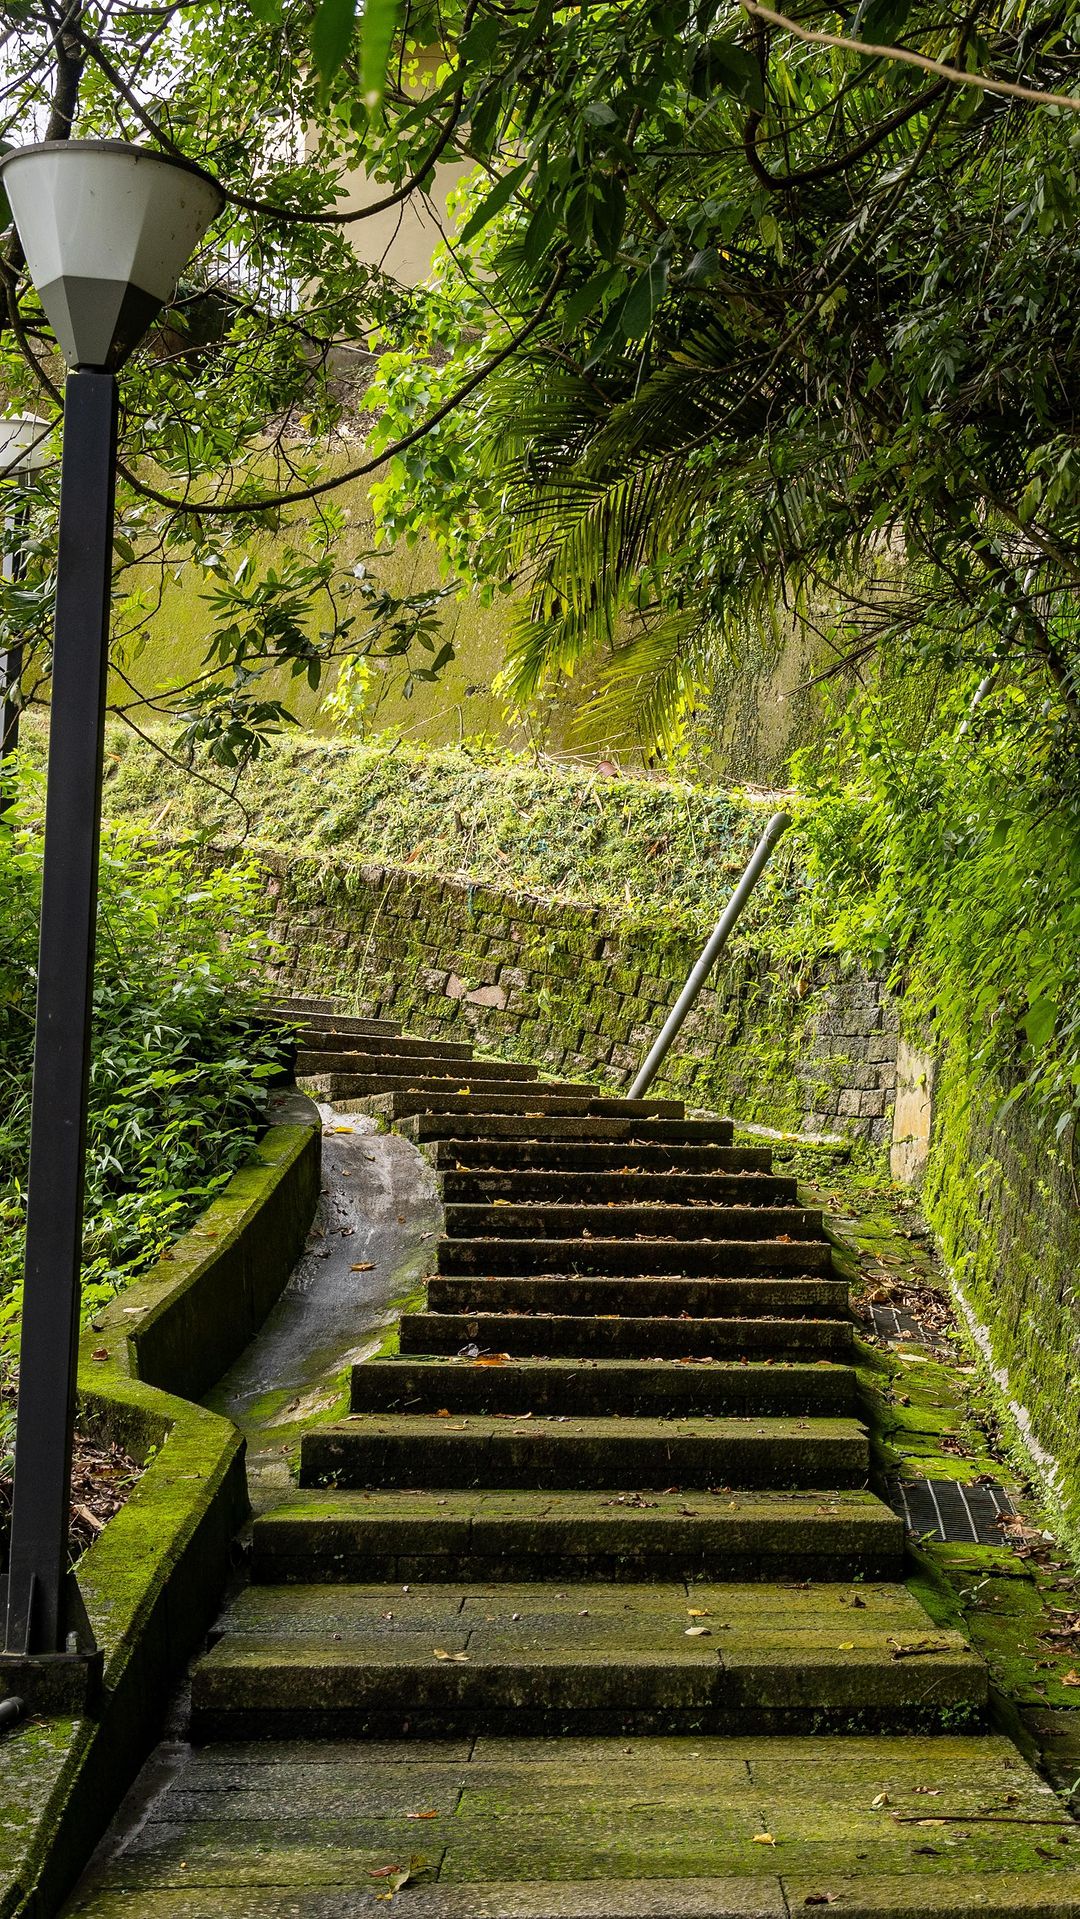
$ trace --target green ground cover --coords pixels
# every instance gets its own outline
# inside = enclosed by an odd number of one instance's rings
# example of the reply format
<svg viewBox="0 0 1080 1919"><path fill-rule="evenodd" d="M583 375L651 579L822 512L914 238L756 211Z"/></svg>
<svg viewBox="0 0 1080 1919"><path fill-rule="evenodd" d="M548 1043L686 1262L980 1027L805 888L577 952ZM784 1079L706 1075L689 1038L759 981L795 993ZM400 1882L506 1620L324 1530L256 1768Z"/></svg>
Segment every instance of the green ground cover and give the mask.
<svg viewBox="0 0 1080 1919"><path fill-rule="evenodd" d="M107 829L103 845L90 1109L83 1304L88 1316L155 1260L224 1185L248 1154L264 1123L268 1082L279 1069L281 1037L250 1018L253 996L264 991L270 952L253 872L241 866L208 876L187 853L154 844L143 829L121 822ZM2 1452L7 1454L19 1323L29 1129L41 852L41 790L35 778L26 777L16 813L0 831L0 1307L0 1379L3 1383Z"/></svg>
<svg viewBox="0 0 1080 1919"><path fill-rule="evenodd" d="M285 735L247 771L234 801L225 788L190 777L179 779L151 744L120 726L110 729L106 809L111 818L145 822L172 840L190 835L228 844L262 842L309 853L334 852L355 859L462 878L570 901L668 913L677 908L696 923L720 908L763 823L762 803L728 790L658 777L610 777L584 765L478 749L423 749L388 738L368 744ZM28 731L28 748L37 758L43 752L43 735Z"/></svg>

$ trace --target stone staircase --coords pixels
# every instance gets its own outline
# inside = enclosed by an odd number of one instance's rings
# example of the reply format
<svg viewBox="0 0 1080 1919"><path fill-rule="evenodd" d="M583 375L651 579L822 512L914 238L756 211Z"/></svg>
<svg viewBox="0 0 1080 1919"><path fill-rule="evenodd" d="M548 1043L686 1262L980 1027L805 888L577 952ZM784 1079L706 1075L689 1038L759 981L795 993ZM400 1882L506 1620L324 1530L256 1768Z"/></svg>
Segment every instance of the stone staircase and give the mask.
<svg viewBox="0 0 1080 1919"><path fill-rule="evenodd" d="M418 1735L793 1732L978 1725L987 1705L986 1669L957 1634L937 1630L901 1584L902 1522L868 1489L869 1439L857 1415L851 1315L817 1211L799 1205L794 1182L772 1174L768 1152L733 1147L730 1122L687 1120L678 1101L628 1101L540 1078L532 1068L470 1058L468 1048L308 1020L296 1066L308 1089L392 1120L435 1162L446 1218L424 1309L402 1320L399 1355L355 1367L349 1416L305 1434L298 1494L255 1522L252 1585L194 1677L193 1722L199 1738ZM557 1602L545 1582L573 1582L578 1591ZM463 1602L457 1581L494 1587ZM863 1598L847 1582L876 1582Z"/></svg>
<svg viewBox="0 0 1080 1919"><path fill-rule="evenodd" d="M679 1102L613 1099L538 1074L306 1002L297 1070L311 1092L390 1121L433 1161L447 1222L422 1310L401 1320L399 1353L354 1367L348 1416L305 1433L298 1491L254 1520L250 1575L192 1674L192 1737L205 1748L191 1778L213 1780L237 1846L244 1775L258 1762L277 1824L207 1904L186 1891L171 1904L153 1870L107 1912L181 1916L372 1912L383 1860L417 1851L396 1902L422 1919L787 1919L801 1907L826 1906L851 1919L1080 1917L1065 1839L1076 1830L1007 1741L987 1731L987 1670L958 1633L938 1627L904 1585L903 1524L868 1486L869 1440L859 1415L852 1318L821 1222L761 1149L734 1146L729 1122L687 1119ZM226 1844L204 1809L202 1826L176 1828L173 1887L201 1885L198 1847ZM318 1830L357 1876L349 1893L316 1859ZM352 1817L386 1820L376 1839L341 1836Z"/></svg>

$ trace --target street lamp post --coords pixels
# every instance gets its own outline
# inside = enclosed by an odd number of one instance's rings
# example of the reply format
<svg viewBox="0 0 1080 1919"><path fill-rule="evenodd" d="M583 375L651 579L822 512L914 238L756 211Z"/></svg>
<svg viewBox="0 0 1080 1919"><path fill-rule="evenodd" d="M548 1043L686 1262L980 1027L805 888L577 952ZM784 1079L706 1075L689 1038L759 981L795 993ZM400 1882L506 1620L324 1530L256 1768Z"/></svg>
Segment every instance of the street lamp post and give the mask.
<svg viewBox="0 0 1080 1919"><path fill-rule="evenodd" d="M21 1659L31 1678L18 1689L32 1692L34 1676L88 1649L88 1630L68 1567L68 1525L76 1379L91 1006L93 983L118 402L116 373L172 293L181 269L223 203L219 190L198 171L117 141L69 141L19 148L0 161L0 171L33 282L67 364L31 1127L24 1293L4 1660Z"/></svg>
<svg viewBox="0 0 1080 1919"><path fill-rule="evenodd" d="M48 422L33 413L0 418L0 478L11 478L18 488L15 504L6 516L10 547L4 558L4 578L12 583L18 583L24 568L23 540L28 511L26 493L36 470L47 463L48 455L43 443L48 431ZM0 652L0 760L15 751L18 747L21 706L22 646L17 641ZM0 792L0 813L5 804Z"/></svg>

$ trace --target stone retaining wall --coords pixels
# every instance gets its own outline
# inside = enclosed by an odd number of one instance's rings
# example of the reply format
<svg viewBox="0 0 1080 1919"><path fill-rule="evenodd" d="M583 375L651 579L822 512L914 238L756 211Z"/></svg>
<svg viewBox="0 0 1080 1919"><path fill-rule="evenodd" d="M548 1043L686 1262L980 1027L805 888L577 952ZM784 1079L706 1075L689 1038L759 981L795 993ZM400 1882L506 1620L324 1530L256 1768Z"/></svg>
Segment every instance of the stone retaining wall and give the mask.
<svg viewBox="0 0 1080 1919"><path fill-rule="evenodd" d="M710 930L709 924L667 926L595 907L560 903L452 879L259 848L274 908L274 930L283 950L281 974L298 992L339 993L365 1015L396 1018L424 1036L473 1039L484 1050L540 1063L561 1077L594 1077L623 1089L650 1045ZM884 1148L891 1141L899 1016L880 983L854 967L796 976L747 941L719 969L687 1021L656 1089L684 1096L691 1105L729 1111L742 1120L813 1132L842 1132Z"/></svg>

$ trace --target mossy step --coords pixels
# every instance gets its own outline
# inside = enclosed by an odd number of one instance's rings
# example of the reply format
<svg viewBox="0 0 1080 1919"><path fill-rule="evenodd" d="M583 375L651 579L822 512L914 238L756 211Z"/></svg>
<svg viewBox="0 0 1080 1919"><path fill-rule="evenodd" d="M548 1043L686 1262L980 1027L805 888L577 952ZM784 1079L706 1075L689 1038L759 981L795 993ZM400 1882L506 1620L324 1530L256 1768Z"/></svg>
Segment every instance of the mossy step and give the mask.
<svg viewBox="0 0 1080 1919"><path fill-rule="evenodd" d="M767 1149L736 1147L729 1145L663 1143L639 1139L603 1143L584 1139L456 1139L437 1140L429 1146L429 1156L440 1173L454 1171L480 1178L507 1172L514 1178L528 1178L537 1173L572 1174L614 1174L633 1177L670 1173L685 1177L723 1177L747 1181L748 1187L771 1180L772 1153Z"/></svg>
<svg viewBox="0 0 1080 1919"><path fill-rule="evenodd" d="M987 1703L987 1669L959 1634L937 1628L905 1588L896 1585L877 1608L838 1606L831 1592L818 1604L793 1613L782 1589L759 1588L757 1605L727 1605L721 1588L713 1606L690 1605L681 1584L638 1592L623 1585L593 1585L572 1595L542 1586L516 1584L463 1596L455 1611L452 1592L423 1594L415 1612L394 1585L356 1596L341 1592L329 1626L325 1604L309 1609L294 1590L289 1610L268 1621L264 1599L223 1620L223 1636L192 1672L192 1724L195 1737L418 1735L509 1730L575 1736L623 1731L825 1730L828 1726L935 1726L951 1716L977 1722ZM307 1609L310 1630L296 1629Z"/></svg>
<svg viewBox="0 0 1080 1919"><path fill-rule="evenodd" d="M308 992L291 992L282 1000L274 1000L270 1006L270 1015L277 1013L301 1013L310 1019L347 1019L344 1001L332 996L314 996Z"/></svg>
<svg viewBox="0 0 1080 1919"><path fill-rule="evenodd" d="M401 1023L394 1020L307 1009L292 1002L285 1002L275 1007L267 1017L284 1019L305 1034L334 1036L339 1035L380 1040L398 1037L403 1033Z"/></svg>
<svg viewBox="0 0 1080 1919"><path fill-rule="evenodd" d="M353 1413L342 1423L316 1427L302 1436L300 1482L304 1486L372 1487L590 1489L600 1485L640 1489L659 1486L852 1487L865 1482L870 1461L866 1431L856 1420L782 1417L710 1418L589 1417L509 1420L496 1415L387 1414Z"/></svg>
<svg viewBox="0 0 1080 1919"><path fill-rule="evenodd" d="M493 1312L559 1312L563 1314L703 1317L780 1315L848 1316L848 1282L836 1277L709 1277L543 1274L539 1275L505 1275L431 1276L427 1283L427 1304L430 1311L458 1313Z"/></svg>
<svg viewBox="0 0 1080 1919"><path fill-rule="evenodd" d="M514 1114L471 1115L460 1108L452 1112L399 1114L396 1130L420 1144L440 1142L512 1145L516 1156L518 1143L543 1147L582 1143L622 1149L628 1142L665 1148L704 1147L732 1150L733 1125L729 1120L701 1121L650 1114L645 1102L634 1102L634 1112L620 1119L601 1115L540 1115L522 1116Z"/></svg>
<svg viewBox="0 0 1080 1919"><path fill-rule="evenodd" d="M445 1228L450 1238L569 1239L584 1237L624 1240L640 1235L652 1238L716 1241L767 1239L821 1240L822 1210L792 1206L783 1207L730 1205L705 1207L663 1203L644 1205L623 1200L605 1205L548 1203L543 1200L528 1204L446 1203Z"/></svg>
<svg viewBox="0 0 1080 1919"><path fill-rule="evenodd" d="M349 1049L302 1049L297 1055L296 1072L308 1077L326 1074L351 1078L376 1078L390 1090L415 1084L422 1086L449 1080L456 1088L473 1084L514 1087L525 1087L538 1081L538 1068L466 1057L445 1057L436 1050L404 1054L396 1051L396 1042L390 1042L382 1051L360 1052ZM565 1090L573 1082L551 1083L552 1090Z"/></svg>
<svg viewBox="0 0 1080 1919"><path fill-rule="evenodd" d="M826 1241L730 1238L672 1239L661 1237L528 1237L478 1236L441 1240L436 1255L437 1272L448 1275L490 1275L567 1273L639 1276L668 1274L681 1277L743 1275L829 1275L832 1271L832 1248Z"/></svg>
<svg viewBox="0 0 1080 1919"><path fill-rule="evenodd" d="M615 1119L630 1118L643 1125L650 1118L677 1120L683 1125L684 1104L678 1100L632 1101L597 1094L575 1086L574 1096L548 1094L542 1082L536 1091L518 1094L502 1093L457 1095L447 1106L433 1104L425 1094L392 1094L394 1119L403 1119L422 1114L460 1114L463 1118L496 1116L541 1119L551 1117Z"/></svg>
<svg viewBox="0 0 1080 1919"><path fill-rule="evenodd" d="M420 1883L408 1886L408 1919L789 1919L805 1906L825 1906L840 1919L1080 1919L1080 1897L1060 1870L998 1871L991 1860L982 1872L947 1875L927 1885L927 1874L891 1878L840 1876L832 1865L808 1878L718 1877L504 1881L427 1882L430 1874L446 1863L446 1848L429 1844ZM212 1887L212 1919L300 1919L356 1919L371 1919L373 1893L355 1888L358 1873L385 1869L388 1834L380 1834L382 1852L360 1854L343 1830L340 1850L320 1855L325 1876L315 1888L310 1867L281 1832L245 1835L259 1864L251 1873L276 1871L286 1879L287 1891L235 1881L213 1857L202 1867L183 1826L147 1871L134 1856L112 1868L107 1884L77 1898L69 1910L84 1919L211 1919L205 1886ZM179 1858L181 1850L196 1855L195 1865ZM297 1904L297 1885L304 1886L302 1909ZM404 1839L398 1848L405 1860L410 1850ZM822 1892L826 1879L840 1890Z"/></svg>
<svg viewBox="0 0 1080 1919"><path fill-rule="evenodd" d="M490 1206L495 1201L518 1207L528 1204L583 1206L589 1204L651 1206L689 1206L703 1213L715 1207L762 1209L796 1205L797 1180L764 1174L699 1173L648 1169L626 1164L626 1155L616 1170L462 1171L453 1167L449 1155L437 1161L444 1204L454 1207L467 1204Z"/></svg>
<svg viewBox="0 0 1080 1919"><path fill-rule="evenodd" d="M374 1911L373 1873L394 1860L415 1860L414 1876L397 1902L415 1919L788 1919L812 1907L864 1919L1080 1919L1079 1847L1060 1843L1076 1831L1049 1791L1003 1737L944 1733L934 1737L503 1739L218 1744L173 1751L168 1782L141 1809L137 1830L72 1904L81 1919L354 1919ZM927 1830L927 1805L950 1816Z"/></svg>
<svg viewBox="0 0 1080 1919"><path fill-rule="evenodd" d="M740 1580L896 1579L903 1560L904 1532L901 1520L874 1495L863 1491L789 1493L665 1492L646 1494L616 1492L311 1492L297 1494L254 1521L253 1576L262 1582L388 1580L636 1580L675 1576Z"/></svg>
<svg viewBox="0 0 1080 1919"><path fill-rule="evenodd" d="M422 1312L402 1316L399 1335L400 1351L410 1354L459 1354L475 1347L479 1353L503 1353L533 1357L727 1359L848 1359L852 1351L852 1323L843 1319L789 1318L735 1318L587 1317L576 1315L451 1314Z"/></svg>
<svg viewBox="0 0 1080 1919"><path fill-rule="evenodd" d="M852 1414L856 1405L856 1374L852 1367L823 1362L812 1364L708 1364L684 1361L528 1359L493 1365L453 1357L418 1360L399 1355L360 1362L351 1371L351 1409L360 1412L436 1412L443 1407L455 1412L528 1413L576 1416L609 1413L636 1415L813 1413L823 1416Z"/></svg>
<svg viewBox="0 0 1080 1919"><path fill-rule="evenodd" d="M455 1071L442 1071L445 1062L372 1061L362 1069L346 1066L329 1056L323 1067L298 1068L298 1079L305 1088L317 1090L332 1102L380 1096L392 1101L395 1114L400 1098L419 1101L421 1106L409 1106L408 1111L429 1110L432 1101L438 1110L445 1101L468 1103L478 1097L482 1102L496 1102L492 1110L518 1110L513 1102L533 1099L526 1074L500 1073L472 1075L472 1061L451 1063ZM582 1103L580 1093L574 1082L543 1082L535 1096L545 1110L549 1102L570 1099L575 1108ZM474 1091L474 1083L483 1089L478 1096ZM482 1103L478 1110L488 1110Z"/></svg>
<svg viewBox="0 0 1080 1919"><path fill-rule="evenodd" d="M373 1627L391 1638L403 1632L469 1631L505 1621L526 1637L542 1628L565 1637L578 1631L581 1618L593 1619L597 1631L617 1636L624 1628L633 1644L655 1644L655 1633L701 1624L702 1634L745 1634L766 1624L780 1633L814 1634L846 1643L855 1634L895 1633L902 1644L914 1634L914 1644L930 1629L927 1615L907 1588L895 1582L817 1582L795 1587L784 1584L698 1582L667 1579L644 1583L466 1582L411 1584L406 1588L377 1583L252 1585L238 1591L213 1630L215 1641L223 1632L324 1637Z"/></svg>
<svg viewBox="0 0 1080 1919"><path fill-rule="evenodd" d="M300 1029L309 1048L333 1053L336 1059L343 1053L355 1053L364 1057L380 1057L387 1052L398 1058L444 1058L448 1060L472 1060L473 1049L470 1043L463 1041L437 1040L403 1034L397 1028L383 1033L368 1033L362 1030L353 1031L346 1028L324 1028L305 1024Z"/></svg>

